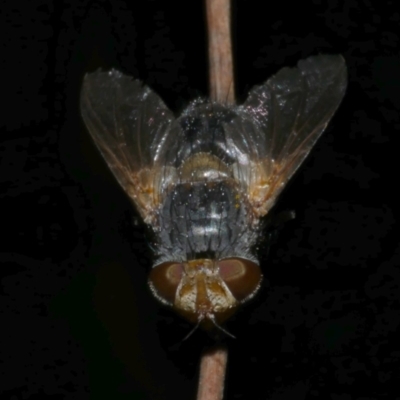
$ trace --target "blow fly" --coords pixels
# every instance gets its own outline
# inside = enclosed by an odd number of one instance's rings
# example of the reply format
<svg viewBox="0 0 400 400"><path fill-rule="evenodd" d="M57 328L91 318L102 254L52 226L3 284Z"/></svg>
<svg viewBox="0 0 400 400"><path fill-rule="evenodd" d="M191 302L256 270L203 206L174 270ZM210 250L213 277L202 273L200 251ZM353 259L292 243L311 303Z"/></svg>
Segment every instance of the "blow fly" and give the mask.
<svg viewBox="0 0 400 400"><path fill-rule="evenodd" d="M343 57L332 55L319 55L300 61L296 68L284 68L261 85L251 90L244 104L235 106L200 100L193 101L177 118L166 106L157 94L139 81L115 70L90 73L84 79L81 100L82 116L93 139L117 179L154 235L154 263L149 276L149 286L156 298L165 304L171 306L188 320L207 329L221 324L242 304L254 297L260 287L262 274L254 249L261 231L261 221L269 212L287 183L302 163L326 127L343 98L347 82L346 66Z"/></svg>

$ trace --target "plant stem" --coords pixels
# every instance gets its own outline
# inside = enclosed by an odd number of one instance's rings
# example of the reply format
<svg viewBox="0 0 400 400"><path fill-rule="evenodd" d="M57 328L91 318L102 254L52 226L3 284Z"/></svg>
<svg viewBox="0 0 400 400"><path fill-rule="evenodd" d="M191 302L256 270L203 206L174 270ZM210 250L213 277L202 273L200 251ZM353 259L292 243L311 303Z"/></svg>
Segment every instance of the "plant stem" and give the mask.
<svg viewBox="0 0 400 400"><path fill-rule="evenodd" d="M209 74L210 96L212 100L230 104L235 103L234 79L233 69L232 50L230 27L230 0L206 0L206 7L208 36L209 58ZM197 396L197 400L222 400L223 396L226 369L228 353L226 347L222 345L218 345L212 348L205 349L201 355L199 382Z"/></svg>
<svg viewBox="0 0 400 400"><path fill-rule="evenodd" d="M205 350L201 357L199 383L197 395L197 400L221 400L223 396L225 376L228 352L227 354L227 348L221 345L216 346L216 347Z"/></svg>
<svg viewBox="0 0 400 400"><path fill-rule="evenodd" d="M231 35L230 26L230 0L206 0L207 27L208 35L209 61L209 75L210 95L211 99L216 101L233 104L235 101L234 78L233 68Z"/></svg>

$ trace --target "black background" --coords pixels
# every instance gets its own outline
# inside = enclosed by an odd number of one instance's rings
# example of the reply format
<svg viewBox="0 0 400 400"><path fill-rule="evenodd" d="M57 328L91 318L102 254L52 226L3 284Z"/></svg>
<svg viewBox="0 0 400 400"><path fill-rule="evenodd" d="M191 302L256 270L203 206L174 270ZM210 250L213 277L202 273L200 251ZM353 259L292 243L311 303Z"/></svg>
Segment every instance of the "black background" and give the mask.
<svg viewBox="0 0 400 400"><path fill-rule="evenodd" d="M0 390L3 399L191 399L195 394L199 354L210 338L199 330L182 343L191 326L158 304L150 294L145 280L152 261L138 217L96 150L80 118L78 103L80 86L85 72L114 67L141 79L160 95L176 113L193 97L207 95L207 56L202 2L135 1L35 1L20 7L15 1L2 5L3 15L1 94L2 98L0 160L2 238L0 252L1 267ZM230 350L226 399L306 399L363 400L399 398L392 386L398 386L400 348L398 339L400 263L399 226L399 75L400 65L398 29L400 14L394 2L351 1L257 2L239 0L233 2L233 30L238 100L243 101L249 89L286 65L294 66L298 60L319 53L343 53L348 66L349 80L347 95L324 135L280 199L277 211L296 210L296 219L287 223L261 255L265 281L258 297L225 326L237 339L226 339Z"/></svg>

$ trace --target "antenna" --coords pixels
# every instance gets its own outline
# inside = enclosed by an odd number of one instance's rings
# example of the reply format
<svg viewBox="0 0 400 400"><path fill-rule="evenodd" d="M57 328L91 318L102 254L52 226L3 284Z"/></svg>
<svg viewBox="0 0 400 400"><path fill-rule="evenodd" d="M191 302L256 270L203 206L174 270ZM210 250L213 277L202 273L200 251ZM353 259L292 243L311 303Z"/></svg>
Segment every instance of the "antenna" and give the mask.
<svg viewBox="0 0 400 400"><path fill-rule="evenodd" d="M182 342L187 340L198 328L199 327L201 322L203 319L203 317L201 317L198 322L190 332L182 339Z"/></svg>
<svg viewBox="0 0 400 400"><path fill-rule="evenodd" d="M234 339L236 339L237 338L228 331L218 324L215 320L214 314L207 314L207 318L211 321L216 328L228 336Z"/></svg>

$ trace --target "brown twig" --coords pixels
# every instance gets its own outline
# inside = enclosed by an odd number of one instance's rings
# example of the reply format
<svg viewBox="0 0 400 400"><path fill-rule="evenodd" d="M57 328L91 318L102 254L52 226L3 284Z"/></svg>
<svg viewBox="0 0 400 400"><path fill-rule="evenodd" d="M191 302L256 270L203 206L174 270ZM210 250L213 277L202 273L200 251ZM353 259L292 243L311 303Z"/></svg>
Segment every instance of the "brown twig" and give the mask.
<svg viewBox="0 0 400 400"><path fill-rule="evenodd" d="M209 62L209 71L210 97L214 100L222 102L235 103L234 79L232 55L232 48L230 26L230 0L206 0L206 7L208 34Z"/></svg>
<svg viewBox="0 0 400 400"><path fill-rule="evenodd" d="M229 103L233 104L235 100L234 81L231 38L230 27L230 0L206 0L207 25L208 29L209 65L210 93L211 99L225 103ZM226 347L219 345L212 348L205 349L201 357L199 383L197 395L197 400L221 400L223 396L226 369L228 353Z"/></svg>
<svg viewBox="0 0 400 400"><path fill-rule="evenodd" d="M199 382L197 397L197 400L221 400L223 397L224 384L227 359L227 348L220 345L203 352L201 360Z"/></svg>

